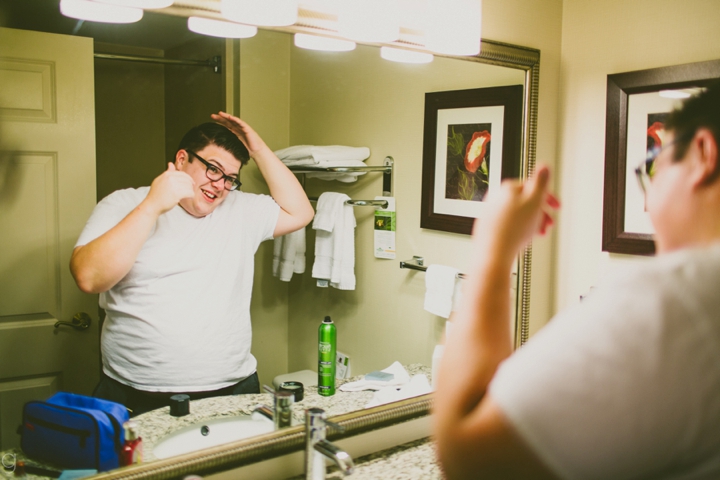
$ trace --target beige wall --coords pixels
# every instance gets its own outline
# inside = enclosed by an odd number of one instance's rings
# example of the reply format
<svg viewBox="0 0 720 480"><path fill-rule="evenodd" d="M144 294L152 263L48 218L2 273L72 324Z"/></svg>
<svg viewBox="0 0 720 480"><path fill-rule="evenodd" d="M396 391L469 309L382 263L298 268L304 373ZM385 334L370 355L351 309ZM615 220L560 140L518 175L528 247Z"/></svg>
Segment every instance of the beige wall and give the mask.
<svg viewBox="0 0 720 480"><path fill-rule="evenodd" d="M718 2L713 0L692 0L681 2L670 0L603 0L565 0L563 5L560 140L561 197L563 208L559 218L558 267L556 295L558 308L572 304L593 285L610 264L635 263L639 257L601 253L606 78L609 74L720 58L720 39Z"/></svg>
<svg viewBox="0 0 720 480"><path fill-rule="evenodd" d="M398 269L398 260L424 254L428 262L452 265L462 269L469 245L468 236L419 229L421 145L424 92L488 86L483 74L465 74L462 66L448 66L445 72L430 74L427 67L394 64L377 59L377 50L365 46L350 54L312 54L288 45L292 68L283 72L283 46L256 45L257 56L250 54L251 39L241 41L241 113L265 138L273 149L298 143L368 145L373 153L368 163L379 165L386 154L396 159L395 196L398 202L398 259L394 261L375 259L372 254L372 209L357 209L356 258L357 290L350 292L316 288L309 275L313 252L308 253L308 273L290 282L287 317L289 345L288 370L315 368L316 329L324 315L332 315L339 327L339 348L352 357L356 373L381 368L394 360L429 363L433 346L439 341L444 321L422 310L425 275ZM542 51L538 152L539 158L555 158L557 88L561 24L561 1L485 1L484 6L484 38L536 47ZM533 332L552 315L552 259L550 238L535 242L531 318ZM256 341L253 349L260 361L260 374L266 367L260 357L270 355L260 348L260 328L280 333L283 327L270 312L271 299L282 301L283 285L269 275L269 261L262 258L264 245L258 258L256 279L263 304L261 314L253 312ZM356 184L344 186L335 182L309 181L308 190L312 196L327 190L342 190L354 198L371 198L381 193L381 175L371 174ZM270 78L259 71L269 62L280 75ZM277 334L269 347L280 356L283 339ZM263 188L257 174L249 168L243 180L251 173L258 192ZM407 80L406 71L418 70L422 80ZM266 326L261 315L273 316L273 327ZM314 234L308 233L308 248L314 246ZM301 65L311 57L315 63L310 67ZM289 113L282 104L283 97L290 103ZM435 66L449 61L436 58ZM502 79L495 83L515 83Z"/></svg>
<svg viewBox="0 0 720 480"><path fill-rule="evenodd" d="M240 41L240 116L252 126L273 150L289 146L289 77L291 36L260 30L258 36ZM273 242L266 242L261 244L256 255L251 315L253 326L253 339L252 352L258 360L258 371L261 383L270 384L274 376L288 372L288 284L277 280L272 275ZM241 171L242 190L254 193L269 193L266 185L253 161Z"/></svg>
<svg viewBox="0 0 720 480"><path fill-rule="evenodd" d="M394 197L397 203L397 260L375 259L373 253L373 208L355 207L355 266L357 286L355 291L318 288L308 272L290 286L290 369L315 368L317 360L317 328L324 315L332 315L338 329L338 348L349 355L355 371L360 373L386 367L394 361L429 364L433 348L445 321L423 310L425 274L399 268L399 261L417 255L425 256L427 262L464 267L471 247L470 236L420 229L420 212L424 101L427 92L524 83L524 71L440 58L427 65L409 65L384 61L375 47L360 46L354 51L341 54L318 53L300 49L292 49L291 116L291 144L368 146L372 152L367 164L381 165L386 155L395 159ZM357 182L349 185L334 181L308 180L307 191L315 198L325 191L343 192L356 199L372 199L382 193L382 175L369 174ZM308 246L314 246L314 232L308 228ZM307 257L311 264L315 257L311 251Z"/></svg>
<svg viewBox="0 0 720 480"><path fill-rule="evenodd" d="M535 48L541 50L538 115L537 161L556 168L558 129L558 104L563 0L483 0L483 27L482 34L484 38ZM547 322L555 312L554 295L557 257L555 244L557 231L553 229L551 234L546 237L536 239L533 244L530 322L530 333L533 334Z"/></svg>

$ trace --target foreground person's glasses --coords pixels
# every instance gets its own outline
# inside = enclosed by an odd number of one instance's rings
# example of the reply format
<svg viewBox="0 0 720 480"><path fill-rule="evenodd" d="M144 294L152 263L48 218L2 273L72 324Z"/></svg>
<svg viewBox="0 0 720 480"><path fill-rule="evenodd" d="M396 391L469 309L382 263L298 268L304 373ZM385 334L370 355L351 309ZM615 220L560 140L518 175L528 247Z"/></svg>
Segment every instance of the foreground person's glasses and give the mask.
<svg viewBox="0 0 720 480"><path fill-rule="evenodd" d="M187 153L195 157L205 165L206 169L206 175L209 180L214 181L224 179L224 189L231 191L238 189L242 184L238 178L226 175L222 170L204 159L191 150L185 149Z"/></svg>
<svg viewBox="0 0 720 480"><path fill-rule="evenodd" d="M643 193L646 193L650 183L655 173L655 162L660 153L665 149L673 145L676 142L674 141L662 146L658 146L648 150L646 158L635 170L635 173L640 187Z"/></svg>

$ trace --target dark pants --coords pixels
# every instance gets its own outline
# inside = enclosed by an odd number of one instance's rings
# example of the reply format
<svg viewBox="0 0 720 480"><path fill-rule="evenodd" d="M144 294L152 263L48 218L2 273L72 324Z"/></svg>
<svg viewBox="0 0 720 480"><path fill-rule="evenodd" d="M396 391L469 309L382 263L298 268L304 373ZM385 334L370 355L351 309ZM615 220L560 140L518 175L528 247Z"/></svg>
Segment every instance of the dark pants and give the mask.
<svg viewBox="0 0 720 480"><path fill-rule="evenodd" d="M256 372L236 384L218 390L197 392L151 392L139 390L121 383L102 373L101 378L93 393L94 397L110 400L124 405L130 412L131 417L169 405L171 396L178 394L186 394L193 400L211 397L244 394L251 394L260 393L260 389L258 376Z"/></svg>

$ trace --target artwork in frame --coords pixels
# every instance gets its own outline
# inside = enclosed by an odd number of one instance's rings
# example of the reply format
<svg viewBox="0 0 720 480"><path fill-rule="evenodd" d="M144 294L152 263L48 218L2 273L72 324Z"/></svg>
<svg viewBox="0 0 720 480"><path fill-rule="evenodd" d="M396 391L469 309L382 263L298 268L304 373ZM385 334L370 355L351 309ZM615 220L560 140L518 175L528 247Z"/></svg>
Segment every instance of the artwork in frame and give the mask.
<svg viewBox="0 0 720 480"><path fill-rule="evenodd" d="M523 85L507 86L426 93L425 98L421 214L421 228L466 234L471 234L474 219L482 214L485 207L484 198L489 191L498 187L502 179L519 177L521 170L522 127L523 109Z"/></svg>
<svg viewBox="0 0 720 480"><path fill-rule="evenodd" d="M636 181L634 171L652 149L662 148L664 140L664 121L666 116L679 102L678 97L689 95L716 79L720 79L720 60L701 62L608 75L607 82L605 159L604 178L602 250L612 253L643 255L652 255L655 251L652 226L645 208L644 196Z"/></svg>

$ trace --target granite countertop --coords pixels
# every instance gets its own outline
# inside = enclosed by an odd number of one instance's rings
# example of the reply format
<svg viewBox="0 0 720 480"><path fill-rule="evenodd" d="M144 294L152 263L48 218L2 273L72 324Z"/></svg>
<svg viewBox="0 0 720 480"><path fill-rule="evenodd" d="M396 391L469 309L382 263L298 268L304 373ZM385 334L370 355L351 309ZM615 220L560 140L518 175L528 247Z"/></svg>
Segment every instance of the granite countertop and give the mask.
<svg viewBox="0 0 720 480"><path fill-rule="evenodd" d="M273 408L273 395L269 393L263 394L251 394L216 397L190 401L190 414L182 417L174 417L169 414L169 407L165 407L133 417L138 424L143 443L145 462L155 460L152 451L155 444L165 436L181 428L207 420L242 415L250 415L257 405L263 404ZM305 386L304 391L304 399L292 405L294 424L304 424L305 410L309 408L323 408L330 417L364 409L374 395L375 391L345 392L338 389L342 384L363 379L364 375L359 375L350 378L337 381L335 396L322 396L317 393L317 386ZM424 374L431 380L430 368L419 363L404 366L410 376Z"/></svg>
<svg viewBox="0 0 720 480"><path fill-rule="evenodd" d="M437 480L445 478L437 460L435 445L429 437L427 437L355 459L354 461L355 469L350 478L354 480ZM345 478L335 465L327 469L326 480L340 480ZM299 475L288 480L303 480L305 475Z"/></svg>
<svg viewBox="0 0 720 480"><path fill-rule="evenodd" d="M212 419L242 415L250 415L257 405L262 404L272 407L273 401L273 394L265 393L206 398L190 402L190 414L182 417L169 416L169 407L165 407L134 417L139 426L140 434L143 439L144 462L156 460L152 453L154 445L166 435L183 427ZM374 396L375 391L344 392L337 389L335 395L327 397L318 395L316 386L305 386L303 399L292 406L294 423L304 424L304 410L314 407L324 409L330 417L363 409ZM417 449L417 455L426 455L432 451L431 444L426 441L427 445L406 446L397 452L393 448L385 451L398 461L400 457L405 458ZM404 365L409 375L425 374L431 382L431 369L421 364ZM17 449L0 453L0 455L10 454L19 460L25 460L23 453ZM348 379L338 380L337 387L345 383L362 379L365 375L359 375ZM43 480L49 477L28 474L25 478L29 480ZM0 467L0 478L15 478L11 472L6 472ZM379 453L364 458L371 459L362 461L374 464ZM411 475L407 477L392 477L395 478L442 478L438 477L419 477ZM410 465L419 465L414 460Z"/></svg>

